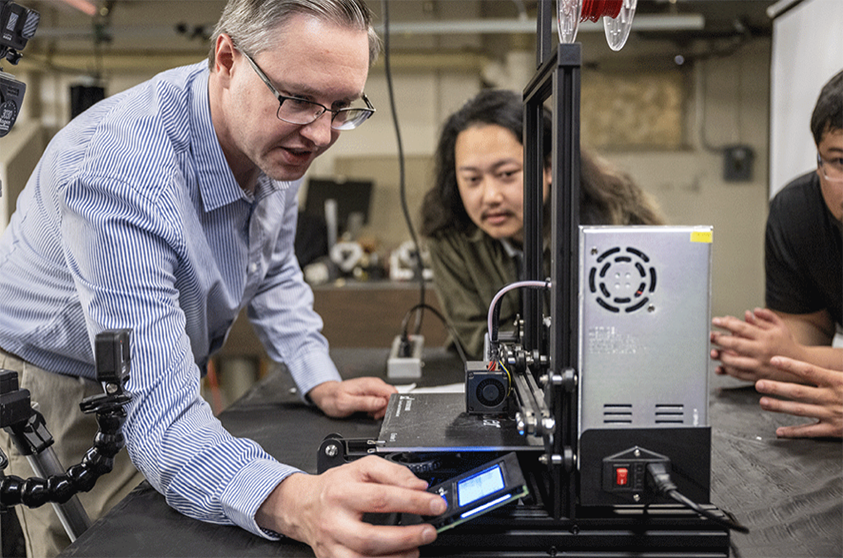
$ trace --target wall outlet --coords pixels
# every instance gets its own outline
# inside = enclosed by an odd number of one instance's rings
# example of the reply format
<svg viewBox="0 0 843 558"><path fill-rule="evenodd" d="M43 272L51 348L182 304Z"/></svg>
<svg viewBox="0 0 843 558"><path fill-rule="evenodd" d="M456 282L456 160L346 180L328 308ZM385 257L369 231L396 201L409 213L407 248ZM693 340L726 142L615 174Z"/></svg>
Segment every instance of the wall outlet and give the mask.
<svg viewBox="0 0 843 558"><path fill-rule="evenodd" d="M749 145L735 145L726 147L723 149L724 161L724 180L728 182L746 182L752 180L753 173L754 151Z"/></svg>

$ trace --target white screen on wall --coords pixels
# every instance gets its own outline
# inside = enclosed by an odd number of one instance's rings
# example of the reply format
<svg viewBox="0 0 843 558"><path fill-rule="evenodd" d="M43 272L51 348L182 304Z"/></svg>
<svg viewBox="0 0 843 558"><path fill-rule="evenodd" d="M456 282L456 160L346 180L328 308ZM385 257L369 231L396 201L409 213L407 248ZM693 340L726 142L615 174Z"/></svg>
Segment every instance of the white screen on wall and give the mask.
<svg viewBox="0 0 843 558"><path fill-rule="evenodd" d="M804 0L797 2L782 2L778 4L795 4L774 19L771 68L770 153L770 198L795 177L816 168L816 146L810 131L810 117L822 86L843 67L843 0Z"/></svg>

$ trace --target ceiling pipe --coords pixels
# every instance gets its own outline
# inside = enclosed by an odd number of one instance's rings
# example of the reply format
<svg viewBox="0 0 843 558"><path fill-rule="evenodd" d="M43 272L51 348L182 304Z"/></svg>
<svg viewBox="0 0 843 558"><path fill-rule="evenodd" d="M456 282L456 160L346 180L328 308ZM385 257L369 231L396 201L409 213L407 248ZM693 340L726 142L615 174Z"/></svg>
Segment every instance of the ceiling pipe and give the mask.
<svg viewBox="0 0 843 558"><path fill-rule="evenodd" d="M394 34L425 34L429 35L456 34L536 33L536 21L517 19L474 19L470 20L436 21L420 22L400 22L390 23L390 32ZM700 30L705 27L705 18L701 14L669 15L658 15L636 14L633 24L633 31L640 32L655 31ZM604 31L603 23L586 21L579 24L579 32L587 32ZM383 31L383 26L375 26L379 33ZM554 30L556 26L555 18L552 23Z"/></svg>
<svg viewBox="0 0 843 558"><path fill-rule="evenodd" d="M187 53L153 53L140 51L103 52L96 61L102 72L154 72L197 62L207 56L207 52ZM490 61L489 57L477 53L455 52L441 52L428 54L394 53L391 57L392 70L424 70L481 71ZM23 58L17 69L18 72L61 71L65 73L85 73L95 60L93 53L70 53L64 52L48 55L34 55ZM372 69L373 73L383 71L383 59L381 58Z"/></svg>
<svg viewBox="0 0 843 558"><path fill-rule="evenodd" d="M394 35L420 34L425 35L469 34L536 34L536 22L528 19L491 19L483 19L390 23L390 32ZM695 30L705 29L705 19L701 14L669 15L658 15L636 14L632 30L637 32ZM109 32L116 38L124 37L139 38L160 38L181 36L174 26L109 26ZM91 28L39 28L36 38L85 38L93 36ZM604 28L602 22L585 21L580 24L578 32L603 32ZM379 33L383 33L383 25L374 27ZM554 18L553 27L557 24Z"/></svg>

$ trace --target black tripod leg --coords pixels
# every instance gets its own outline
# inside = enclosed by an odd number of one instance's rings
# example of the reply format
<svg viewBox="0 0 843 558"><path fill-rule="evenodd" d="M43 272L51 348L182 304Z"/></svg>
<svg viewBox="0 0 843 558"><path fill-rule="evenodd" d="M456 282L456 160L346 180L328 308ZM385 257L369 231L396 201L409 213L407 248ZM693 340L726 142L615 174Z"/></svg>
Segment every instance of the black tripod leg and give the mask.
<svg viewBox="0 0 843 558"><path fill-rule="evenodd" d="M74 541L91 526L92 522L83 507L78 497L75 495L64 503L53 502L52 505L71 541ZM36 476L43 478L47 478L51 476L61 476L66 473L52 447L48 447L39 453L28 455L27 458Z"/></svg>

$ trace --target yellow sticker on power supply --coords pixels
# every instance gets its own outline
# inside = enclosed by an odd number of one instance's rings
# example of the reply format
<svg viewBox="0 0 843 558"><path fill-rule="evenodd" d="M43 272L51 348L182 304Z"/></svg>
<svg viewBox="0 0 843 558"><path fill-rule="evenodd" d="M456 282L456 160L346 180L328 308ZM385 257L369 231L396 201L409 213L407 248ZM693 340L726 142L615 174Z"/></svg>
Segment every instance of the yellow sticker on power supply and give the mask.
<svg viewBox="0 0 843 558"><path fill-rule="evenodd" d="M706 230L695 230L691 232L690 237L690 242L705 243L712 243L713 239L713 232L710 228Z"/></svg>

